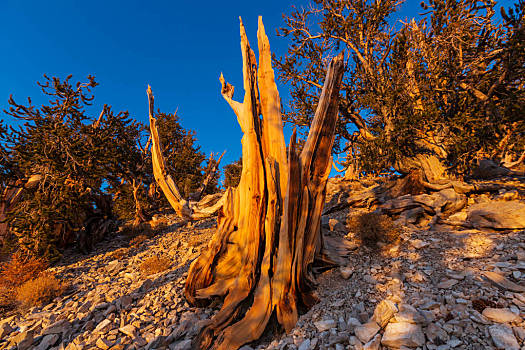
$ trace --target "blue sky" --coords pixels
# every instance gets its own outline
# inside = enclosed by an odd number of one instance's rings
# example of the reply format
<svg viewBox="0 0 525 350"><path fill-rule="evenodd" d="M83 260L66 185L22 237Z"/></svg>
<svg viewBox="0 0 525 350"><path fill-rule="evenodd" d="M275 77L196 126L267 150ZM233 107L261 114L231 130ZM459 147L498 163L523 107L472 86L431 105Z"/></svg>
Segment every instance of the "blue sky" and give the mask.
<svg viewBox="0 0 525 350"><path fill-rule="evenodd" d="M81 0L34 1L2 0L0 7L0 44L2 51L0 58L0 110L8 108L7 100L11 93L20 104L30 95L36 105L45 102L36 83L43 75L64 77L73 73L73 81L82 80L89 74L93 74L100 85L96 88L94 105L89 111L96 116L104 103L112 105L115 111L128 110L133 118L147 122L146 86L151 84L156 100L156 106L166 113L177 110L185 128L196 130L199 144L206 153L227 151L222 164L237 160L241 154L241 133L233 113L220 95L219 74L223 72L226 79L237 88L236 99L242 99L242 77L238 17L242 16L252 46L256 46L257 16L262 15L273 52L280 56L286 52L287 39L275 36L275 29L282 26L282 13L290 13L291 6L307 6L308 0L287 1L268 0L259 2L245 1L117 1ZM409 0L403 5L401 16L411 18L420 11L419 1ZM288 98L287 87L278 83L281 96L286 104ZM13 121L3 116L8 123Z"/></svg>

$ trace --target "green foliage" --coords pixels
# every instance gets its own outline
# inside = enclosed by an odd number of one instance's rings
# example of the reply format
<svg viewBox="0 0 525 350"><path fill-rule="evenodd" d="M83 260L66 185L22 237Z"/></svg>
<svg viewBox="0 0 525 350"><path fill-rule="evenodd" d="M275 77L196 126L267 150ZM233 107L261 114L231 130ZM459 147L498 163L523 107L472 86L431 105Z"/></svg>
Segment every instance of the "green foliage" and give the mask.
<svg viewBox="0 0 525 350"><path fill-rule="evenodd" d="M26 179L37 174L42 178L35 187L25 189L25 195L8 216L10 232L16 236L18 246L21 250L53 260L59 259L61 248L75 241L85 250L103 235L111 226L112 208L121 219L134 219L136 224L146 221L150 213L167 204L166 199L154 191L155 181L153 176L149 142L144 142L148 135L144 125L132 119L127 112L115 113L106 105L98 118L90 117L84 109L93 101L92 90L97 84L91 75L86 83L70 83L71 75L64 80L45 77L45 82L40 85L44 94L50 98L49 103L39 107L33 106L30 98L27 105L16 103L13 98L9 98L10 109L6 113L25 122L22 127L8 129L0 122L0 180L4 189L8 182L23 185ZM167 114L158 112L159 130L169 173L173 176L185 196L198 188L204 178L202 164L205 158L196 143L195 132L183 129L176 114ZM215 191L217 187L215 178L207 190ZM108 202L107 191L113 195L114 205Z"/></svg>
<svg viewBox="0 0 525 350"><path fill-rule="evenodd" d="M23 126L13 130L6 138L9 157L21 179L40 174L41 179L35 188L27 189L22 199L8 216L10 231L17 236L19 249L54 260L60 256L59 249L77 240L79 235L88 236L99 230L94 223L102 224L111 218L111 208L104 204L103 184L115 182L133 172L133 157L134 141L140 132L139 124L130 119L126 111L115 115L106 105L98 118L89 117L84 109L94 100L91 91L97 84L92 76L88 76L88 82L72 84L69 76L65 80L45 77L45 83L40 85L44 94L50 98L49 103L40 107L33 106L29 98L27 105L17 104L13 98L9 99L10 109L6 113L25 122ZM83 242L93 242L89 237L84 237Z"/></svg>
<svg viewBox="0 0 525 350"><path fill-rule="evenodd" d="M474 162L483 156L502 160L507 154L515 159L523 152L525 140L525 97L524 0L519 0L511 11L502 11L503 24L495 20L495 4L473 0L461 1L432 0L422 5L428 13L395 29L390 26L402 1L315 0L316 8L296 10L285 18L286 26L279 31L281 35L289 37L291 42L287 55L274 61L280 71L281 80L291 85L292 109L286 113L286 120L300 126L308 126L312 120L324 76L325 67L330 58L342 50L346 51L346 70L341 91L340 115L337 146L347 142L347 147L335 151L349 151L357 157L363 170L370 172L388 171L394 167L397 171L406 172L406 159L423 154L435 156L450 171L461 175L466 174Z"/></svg>
<svg viewBox="0 0 525 350"><path fill-rule="evenodd" d="M223 185L225 188L232 187L234 188L237 187L240 181L242 170L242 157L236 161L232 163L228 164L224 167L224 180Z"/></svg>
<svg viewBox="0 0 525 350"><path fill-rule="evenodd" d="M160 140L163 147L163 154L165 158L168 172L172 177L176 183L183 197L187 198L189 194L197 190L204 179L204 169L201 165L205 159L205 155L200 150L200 146L196 146L196 133L190 130L186 130L180 125L178 115L175 113L171 114L158 111L156 116L157 120Z"/></svg>

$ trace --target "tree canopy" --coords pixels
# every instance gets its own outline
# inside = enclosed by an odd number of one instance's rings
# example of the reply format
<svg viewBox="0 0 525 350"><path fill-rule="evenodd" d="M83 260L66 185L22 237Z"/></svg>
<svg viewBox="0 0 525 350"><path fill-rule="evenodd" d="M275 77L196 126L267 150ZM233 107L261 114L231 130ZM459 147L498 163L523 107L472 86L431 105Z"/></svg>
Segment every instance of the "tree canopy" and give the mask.
<svg viewBox="0 0 525 350"><path fill-rule="evenodd" d="M3 224L1 238L5 241L7 229L16 242L16 246L33 254L55 259L60 255L60 248L74 242L80 243L85 250L112 228L109 222L116 222L112 207L120 218L127 219L135 218L136 224L147 220L151 210L155 210L162 206L161 197L154 195L154 182L147 130L144 125L131 117L127 111L115 113L110 106L105 105L98 116L89 115L86 109L94 100L93 89L98 85L93 76L88 76L87 81L73 83L70 76L63 80L45 76L45 81L38 84L50 102L38 107L28 98L27 104L19 104L11 97L9 101L10 109L4 112L24 123L17 127L0 126L1 147L0 178L4 191L2 219L9 225ZM204 177L203 170L204 155L196 144L195 133L182 128L176 115L159 113L160 122L163 126L163 139L170 169L177 177L185 191L195 190ZM19 194L16 201L6 205L13 192Z"/></svg>
<svg viewBox="0 0 525 350"><path fill-rule="evenodd" d="M496 2L431 0L422 4L423 15L405 24L396 17L402 1L316 0L314 8L298 9L285 17L285 26L278 32L291 40L287 55L273 59L280 71L280 79L291 86L292 103L284 118L299 126L307 126L312 118L322 83L322 74L327 61L340 50L346 50L345 64L346 70L341 91L340 119L338 130L339 145L347 145L335 151L346 151L349 159L358 159L361 171L376 173L395 170L405 174L415 169L422 169L429 181L453 174L465 175L476 161L482 158L491 158L511 167L524 151L525 115L524 72L525 67L524 32L524 2L520 0L510 10L501 9L501 21L496 18Z"/></svg>

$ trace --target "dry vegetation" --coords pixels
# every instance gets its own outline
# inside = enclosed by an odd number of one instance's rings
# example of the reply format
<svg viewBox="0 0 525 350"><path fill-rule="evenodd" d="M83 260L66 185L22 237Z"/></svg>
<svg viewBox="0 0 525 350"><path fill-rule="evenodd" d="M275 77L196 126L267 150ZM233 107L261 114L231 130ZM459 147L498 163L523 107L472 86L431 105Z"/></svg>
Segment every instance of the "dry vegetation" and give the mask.
<svg viewBox="0 0 525 350"><path fill-rule="evenodd" d="M127 248L119 248L112 252L111 252L110 256L114 259L120 259L127 255L129 253L129 249Z"/></svg>
<svg viewBox="0 0 525 350"><path fill-rule="evenodd" d="M10 261L6 262L0 269L0 310L9 310L15 308L19 302L24 306L32 306L52 300L55 296L59 295L65 290L65 284L56 279L54 275L44 272L47 266L43 260L28 256L24 256L22 253L18 252L12 256Z"/></svg>
<svg viewBox="0 0 525 350"><path fill-rule="evenodd" d="M26 281L16 289L16 300L24 307L28 307L37 306L51 301L56 297L62 294L67 287L66 283L59 280L51 273L43 272L37 278Z"/></svg>
<svg viewBox="0 0 525 350"><path fill-rule="evenodd" d="M151 229L154 233L158 233L163 230L169 226L169 221L167 217L162 217L164 216L160 217L155 220L151 220L149 223Z"/></svg>
<svg viewBox="0 0 525 350"><path fill-rule="evenodd" d="M120 228L120 232L126 236L131 237L135 237L141 235L145 235L149 236L153 235L153 231L151 225L147 223L142 223L138 225L128 224L124 225Z"/></svg>
<svg viewBox="0 0 525 350"><path fill-rule="evenodd" d="M385 245L394 245L399 243L402 231L402 227L394 222L389 216L376 213L377 212L369 212L349 217L347 223L348 228L353 232L361 239L362 243L370 247L377 247Z"/></svg>
<svg viewBox="0 0 525 350"><path fill-rule="evenodd" d="M140 235L136 236L130 240L130 246L138 246L146 240L148 239L148 236L144 235Z"/></svg>
<svg viewBox="0 0 525 350"><path fill-rule="evenodd" d="M171 263L170 259L166 257L160 256L151 256L142 262L139 268L142 273L147 276L161 272L166 270L170 267Z"/></svg>

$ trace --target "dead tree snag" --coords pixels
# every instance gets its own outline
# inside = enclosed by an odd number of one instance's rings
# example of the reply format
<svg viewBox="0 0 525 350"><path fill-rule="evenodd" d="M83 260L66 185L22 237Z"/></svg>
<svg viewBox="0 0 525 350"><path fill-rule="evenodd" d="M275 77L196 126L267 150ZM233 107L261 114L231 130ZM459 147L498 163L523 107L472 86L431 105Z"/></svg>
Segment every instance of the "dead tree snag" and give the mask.
<svg viewBox="0 0 525 350"><path fill-rule="evenodd" d="M244 135L242 139L242 154L243 164L240 182L237 188L229 188L222 197L218 214L217 230L207 249L191 265L186 283L185 295L191 304L198 305L213 297L224 297L224 305L201 332L195 342L195 347L203 349L235 349L260 337L274 312L279 323L288 331L295 327L300 309L308 308L316 302L311 266L315 258L329 260L324 249L320 228L327 179L332 165L331 155L338 112L339 90L344 69L342 54L332 59L327 72L322 92L306 144L299 154L294 130L287 153L283 133L279 96L271 63L270 47L261 18L259 18L258 42L259 52L259 66L249 45L242 21L240 27L244 85L243 103L233 100L234 88L221 77L222 94L235 113ZM150 112L150 121L152 122L153 158L156 179L177 212L185 216L189 207L181 197L169 175L165 174L154 126L155 120ZM150 93L150 111L152 110L152 97Z"/></svg>

